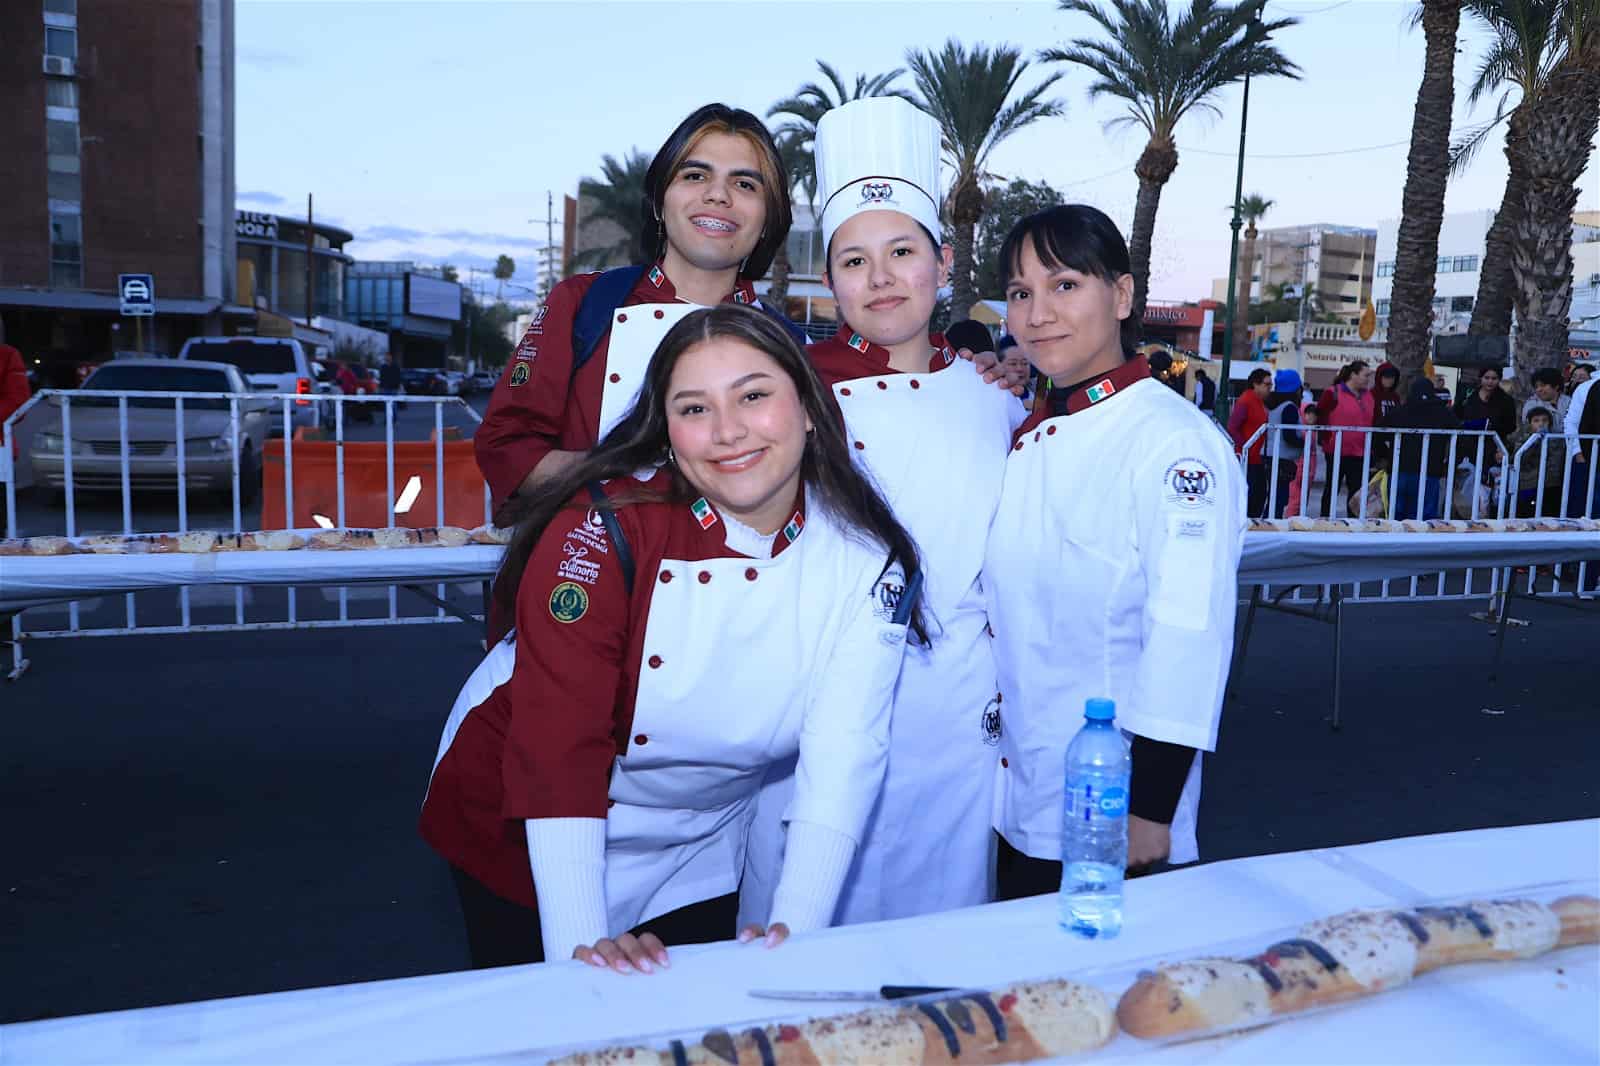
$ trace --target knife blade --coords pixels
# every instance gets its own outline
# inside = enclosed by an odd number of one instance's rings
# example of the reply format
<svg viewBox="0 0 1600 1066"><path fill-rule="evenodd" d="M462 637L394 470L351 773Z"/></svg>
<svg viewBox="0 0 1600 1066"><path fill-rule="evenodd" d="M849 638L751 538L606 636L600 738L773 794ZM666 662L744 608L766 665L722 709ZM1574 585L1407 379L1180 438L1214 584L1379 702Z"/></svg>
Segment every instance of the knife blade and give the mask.
<svg viewBox="0 0 1600 1066"><path fill-rule="evenodd" d="M755 998L803 1001L857 1001L868 1002L887 1001L957 991L955 987L886 985L874 990L751 990L747 994Z"/></svg>

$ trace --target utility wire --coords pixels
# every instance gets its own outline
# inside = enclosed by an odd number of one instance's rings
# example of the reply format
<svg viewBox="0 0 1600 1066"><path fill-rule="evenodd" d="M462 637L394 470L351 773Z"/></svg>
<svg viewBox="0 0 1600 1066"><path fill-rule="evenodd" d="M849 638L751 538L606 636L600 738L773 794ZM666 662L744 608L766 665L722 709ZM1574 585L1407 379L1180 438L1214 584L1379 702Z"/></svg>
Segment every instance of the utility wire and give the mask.
<svg viewBox="0 0 1600 1066"><path fill-rule="evenodd" d="M1375 145L1320 152L1280 154L1247 154L1246 159L1295 159L1316 158L1354 154L1386 149L1410 144L1409 138L1406 140ZM1179 146L1179 152L1234 158L1238 155L1235 151L1212 151L1196 148Z"/></svg>

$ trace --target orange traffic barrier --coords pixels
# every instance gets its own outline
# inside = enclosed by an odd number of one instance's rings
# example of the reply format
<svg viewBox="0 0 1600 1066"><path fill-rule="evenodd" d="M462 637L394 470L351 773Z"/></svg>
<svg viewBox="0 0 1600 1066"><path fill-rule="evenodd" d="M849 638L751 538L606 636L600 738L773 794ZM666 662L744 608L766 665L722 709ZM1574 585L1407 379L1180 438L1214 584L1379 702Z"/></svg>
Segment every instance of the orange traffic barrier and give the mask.
<svg viewBox="0 0 1600 1066"><path fill-rule="evenodd" d="M394 446L394 498L388 492L385 442L344 442L345 525L354 528L457 526L470 529L485 523L485 483L477 466L471 440L450 439L448 432L443 445L444 521L440 521L436 509L437 494L436 445L433 441L395 441ZM315 514L338 522L338 492L337 441L296 439L292 449L294 514L290 523L285 523L285 448L282 438L267 441L264 457L261 529L316 528ZM419 478L420 490L408 510L396 515L394 506L413 476Z"/></svg>

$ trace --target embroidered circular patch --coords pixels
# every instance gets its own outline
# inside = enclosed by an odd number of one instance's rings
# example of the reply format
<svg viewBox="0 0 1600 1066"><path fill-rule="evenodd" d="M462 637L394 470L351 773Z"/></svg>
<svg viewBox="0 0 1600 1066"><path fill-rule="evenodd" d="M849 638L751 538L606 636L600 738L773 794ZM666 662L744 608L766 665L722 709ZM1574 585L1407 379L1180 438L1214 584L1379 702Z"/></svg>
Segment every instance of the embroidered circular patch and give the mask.
<svg viewBox="0 0 1600 1066"><path fill-rule="evenodd" d="M571 624L583 617L589 607L589 595L579 584L571 582L562 582L552 591L549 603L549 609L553 618L559 622Z"/></svg>

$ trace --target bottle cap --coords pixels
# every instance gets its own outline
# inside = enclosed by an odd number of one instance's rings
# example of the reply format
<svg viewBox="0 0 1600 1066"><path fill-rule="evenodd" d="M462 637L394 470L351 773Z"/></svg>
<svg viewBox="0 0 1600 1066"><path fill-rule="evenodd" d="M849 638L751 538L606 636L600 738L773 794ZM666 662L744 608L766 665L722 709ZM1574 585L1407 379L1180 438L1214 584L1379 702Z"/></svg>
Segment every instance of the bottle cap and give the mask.
<svg viewBox="0 0 1600 1066"><path fill-rule="evenodd" d="M1085 719L1100 721L1109 721L1115 719L1115 705L1113 700L1102 698L1091 698L1086 701L1085 710Z"/></svg>

